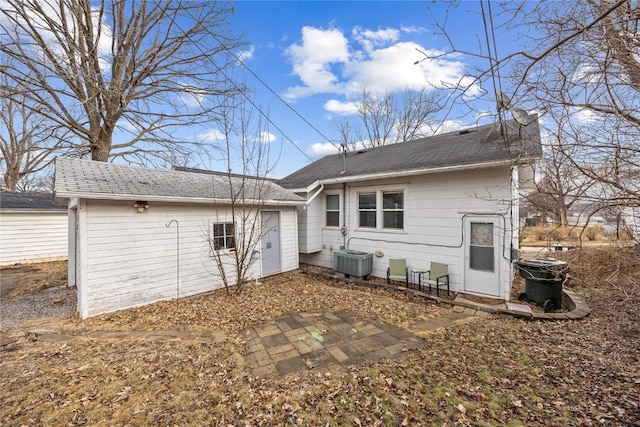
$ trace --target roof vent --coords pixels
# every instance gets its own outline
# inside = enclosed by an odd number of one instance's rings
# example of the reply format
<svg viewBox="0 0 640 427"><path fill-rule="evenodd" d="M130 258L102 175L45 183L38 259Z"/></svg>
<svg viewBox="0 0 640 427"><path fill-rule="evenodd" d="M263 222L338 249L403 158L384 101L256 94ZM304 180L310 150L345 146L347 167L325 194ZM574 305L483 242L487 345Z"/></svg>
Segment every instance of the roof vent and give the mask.
<svg viewBox="0 0 640 427"><path fill-rule="evenodd" d="M357 153L360 154L367 152L367 150L365 149L360 149L362 150L358 150Z"/></svg>
<svg viewBox="0 0 640 427"><path fill-rule="evenodd" d="M470 133L473 130L469 129L465 129L458 132L460 133L458 134L462 135Z"/></svg>

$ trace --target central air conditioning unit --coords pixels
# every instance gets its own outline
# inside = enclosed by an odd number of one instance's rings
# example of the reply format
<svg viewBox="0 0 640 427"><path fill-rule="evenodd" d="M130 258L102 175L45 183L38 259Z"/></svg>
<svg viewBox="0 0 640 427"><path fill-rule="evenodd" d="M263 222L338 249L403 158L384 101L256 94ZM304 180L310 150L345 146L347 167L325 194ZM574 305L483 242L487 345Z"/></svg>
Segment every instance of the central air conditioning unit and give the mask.
<svg viewBox="0 0 640 427"><path fill-rule="evenodd" d="M347 277L351 276L364 277L370 276L372 272L373 254L364 252L347 250L345 251L336 251L334 254L334 271L342 273Z"/></svg>

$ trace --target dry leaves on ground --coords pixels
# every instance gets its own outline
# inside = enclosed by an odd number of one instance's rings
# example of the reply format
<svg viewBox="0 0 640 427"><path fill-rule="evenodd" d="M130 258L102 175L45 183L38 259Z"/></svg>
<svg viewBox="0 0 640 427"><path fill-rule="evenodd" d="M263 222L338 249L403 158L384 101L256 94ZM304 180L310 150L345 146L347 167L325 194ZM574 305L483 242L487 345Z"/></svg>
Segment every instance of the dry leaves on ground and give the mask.
<svg viewBox="0 0 640 427"><path fill-rule="evenodd" d="M229 339L223 344L207 344L186 340L79 340L66 343L33 342L23 337L17 350L2 354L0 388L0 421L1 425L354 425L528 425L595 425L614 426L639 425L640 419L637 397L640 393L640 341L638 331L638 312L632 299L617 293L606 279L616 269L621 283L632 283L638 276L626 266L637 261L637 254L626 252L616 255L576 253L570 263L574 289L583 294L594 311L584 321L534 322L494 316L437 332L424 338L424 348L397 360L356 367L344 376L311 370L278 379L249 377L243 361L243 331L287 313L346 309L361 317L401 326L448 309L383 292L337 285L295 272L272 278L259 287L250 287L236 297L217 292L205 296L110 314L87 320L67 319L59 325L69 332L102 329L135 329L224 328ZM595 260L628 260L611 267L594 267Z"/></svg>

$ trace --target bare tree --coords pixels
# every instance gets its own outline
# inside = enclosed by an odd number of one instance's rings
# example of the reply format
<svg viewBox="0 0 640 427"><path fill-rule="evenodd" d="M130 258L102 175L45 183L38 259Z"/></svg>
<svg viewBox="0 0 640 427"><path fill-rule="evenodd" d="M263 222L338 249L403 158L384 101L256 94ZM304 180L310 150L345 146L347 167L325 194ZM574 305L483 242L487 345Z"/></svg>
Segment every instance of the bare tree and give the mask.
<svg viewBox="0 0 640 427"><path fill-rule="evenodd" d="M482 15L487 28L486 41L478 52L462 52L456 49L453 35L446 34L451 43L451 54L467 54L477 59L486 59L485 69L476 69L473 81L495 88L488 95L503 87L512 105L537 110L554 123L546 129L556 142L553 147L561 158L563 167L573 179L594 184L579 197L599 209L634 207L640 206L640 93L640 41L639 37L640 4L627 0L590 0L582 2L503 2L492 11L490 2L480 2ZM524 42L520 50L497 55L496 31L503 31ZM445 25L439 28L446 33Z"/></svg>
<svg viewBox="0 0 640 427"><path fill-rule="evenodd" d="M355 118L345 118L337 124L342 143L346 145L361 144L365 147L373 147L413 140L418 138L432 135L432 130L429 125L435 118L440 109L436 92L430 91L427 87L417 91L407 89L398 96L391 93L377 94L365 89L356 101Z"/></svg>
<svg viewBox="0 0 640 427"><path fill-rule="evenodd" d="M3 178L4 184L9 191L38 189L42 187L42 177L36 175L45 169L53 161L53 153L61 148L59 130L53 129L48 126L48 120L40 113L41 109L32 106L21 88L10 85L6 78L0 77L0 139L0 163L4 168Z"/></svg>
<svg viewBox="0 0 640 427"><path fill-rule="evenodd" d="M543 150L543 157L538 166L538 173L540 177L533 192L526 196L526 201L533 211L550 216L563 226L568 225L568 213L578 202L587 200L592 194L595 179L584 174L572 164L581 153L577 150L573 150L563 147L563 140L549 131L549 136ZM588 212L583 213L588 217L595 212L590 204ZM554 128L562 127L562 123L553 123ZM553 117L549 116L548 121Z"/></svg>
<svg viewBox="0 0 640 427"><path fill-rule="evenodd" d="M230 32L227 20L233 9L233 3L218 1L142 1L36 0L5 0L0 11L0 50L12 60L9 64L0 68L0 73L30 91L23 93L30 108L39 109L38 105L47 106L43 111L52 128L68 128L81 155L89 153L93 160L104 161L117 156L140 162L147 160L184 155L197 148L199 144L181 138L177 131L180 127L208 123L215 119L218 95L236 92L239 87L230 85L223 70L233 65L224 53L239 46L241 41Z"/></svg>
<svg viewBox="0 0 640 427"><path fill-rule="evenodd" d="M226 171L211 174L217 178L211 183L218 186L217 191L222 191L228 196L229 204L216 209L216 221L206 225L204 232L209 248L209 253L216 267L215 274L219 274L227 291L241 292L245 284L259 276L256 265L260 255L260 243L264 235L261 214L268 199L274 196L274 184L268 177L271 172L267 136L269 132L260 119L254 122L252 110L248 108L246 101L232 106L233 99L228 99L221 110L222 117L220 130L224 136L222 153L225 153Z"/></svg>

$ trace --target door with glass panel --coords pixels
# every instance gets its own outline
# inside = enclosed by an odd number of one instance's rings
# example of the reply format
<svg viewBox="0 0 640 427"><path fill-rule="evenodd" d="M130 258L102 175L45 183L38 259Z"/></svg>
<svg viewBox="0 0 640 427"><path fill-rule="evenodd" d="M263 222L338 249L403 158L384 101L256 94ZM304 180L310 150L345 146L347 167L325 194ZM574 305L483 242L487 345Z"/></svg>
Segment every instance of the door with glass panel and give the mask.
<svg viewBox="0 0 640 427"><path fill-rule="evenodd" d="M464 244L465 248L464 259L465 264L464 273L464 288L466 292L498 297L500 296L500 290L499 258L501 241L500 234L500 222L498 217L469 216L464 218Z"/></svg>

